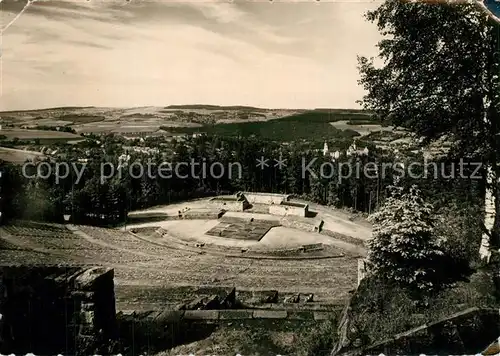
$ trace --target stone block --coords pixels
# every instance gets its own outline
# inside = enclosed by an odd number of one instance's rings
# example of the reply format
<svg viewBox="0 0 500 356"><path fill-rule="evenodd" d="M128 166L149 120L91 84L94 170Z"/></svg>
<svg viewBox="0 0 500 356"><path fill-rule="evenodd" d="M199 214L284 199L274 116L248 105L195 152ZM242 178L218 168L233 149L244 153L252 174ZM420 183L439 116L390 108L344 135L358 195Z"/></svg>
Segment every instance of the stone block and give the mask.
<svg viewBox="0 0 500 356"><path fill-rule="evenodd" d="M81 310L84 311L94 311L95 309L95 304L93 303L81 303Z"/></svg>
<svg viewBox="0 0 500 356"><path fill-rule="evenodd" d="M198 310L203 308L204 304L204 297L199 297L197 298L186 305L186 310Z"/></svg>
<svg viewBox="0 0 500 356"><path fill-rule="evenodd" d="M219 292L220 308L227 309L231 309L236 303L236 288L233 288L229 290L225 290L220 293Z"/></svg>
<svg viewBox="0 0 500 356"><path fill-rule="evenodd" d="M297 295L293 295L286 297L285 296L284 302L287 303L299 303L300 299L300 295L298 293Z"/></svg>
<svg viewBox="0 0 500 356"><path fill-rule="evenodd" d="M203 304L202 308L205 309L209 310L212 309L219 309L220 307L220 300L218 295L213 295L209 297L203 299Z"/></svg>
<svg viewBox="0 0 500 356"><path fill-rule="evenodd" d="M147 311L141 312L134 314L136 319L142 321L151 322L155 320L162 312L163 311L155 310L157 311L152 310L151 311Z"/></svg>
<svg viewBox="0 0 500 356"><path fill-rule="evenodd" d="M312 294L303 294L299 295L300 302L307 303L313 302L314 300L314 294L310 293Z"/></svg>
<svg viewBox="0 0 500 356"><path fill-rule="evenodd" d="M252 313L254 318L263 319L286 319L288 314L286 310L256 310Z"/></svg>
<svg viewBox="0 0 500 356"><path fill-rule="evenodd" d="M94 323L95 317L95 315L94 311L81 311L80 314L80 316L82 324L93 325Z"/></svg>
<svg viewBox="0 0 500 356"><path fill-rule="evenodd" d="M66 346L68 354L75 354L75 343L67 343L67 340L75 340L80 336L85 336L85 339L93 340L101 336L106 337L111 337L116 329L116 319L114 293L113 270L108 268L96 267L83 269L79 267L59 265L61 266L23 266L6 269L0 267L0 279L12 283L5 283L7 290L6 296L10 303L10 310L5 310L5 327L9 328L9 322L14 315L20 325L31 325L30 335L30 350L36 355L47 351L43 345L53 345L54 350L63 350ZM25 336L23 328L16 328L6 341L14 348L21 347ZM37 320L44 320L43 324L33 322ZM0 299L5 295L0 290Z"/></svg>
<svg viewBox="0 0 500 356"><path fill-rule="evenodd" d="M278 301L278 297L279 295L277 290L270 290L266 291L253 291L252 294L252 302L257 303L275 303Z"/></svg>
<svg viewBox="0 0 500 356"><path fill-rule="evenodd" d="M253 317L253 311L251 310L240 310L234 309L236 310L221 310L219 313L219 319L224 320L233 320L252 319Z"/></svg>
<svg viewBox="0 0 500 356"><path fill-rule="evenodd" d="M79 290L71 292L71 296L80 300L85 300L89 301L94 300L95 294L94 292L90 291L82 291Z"/></svg>
<svg viewBox="0 0 500 356"><path fill-rule="evenodd" d="M186 310L184 314L184 319L189 320L217 320L219 317L219 311L215 310Z"/></svg>
<svg viewBox="0 0 500 356"><path fill-rule="evenodd" d="M81 290L93 290L100 281L106 279L110 280L113 284L114 275L114 271L112 268L100 267L95 267L86 270L75 278L75 288Z"/></svg>
<svg viewBox="0 0 500 356"><path fill-rule="evenodd" d="M322 243L318 243L314 244L310 244L302 245L302 247L305 253L306 252L319 251L324 250L324 247Z"/></svg>
<svg viewBox="0 0 500 356"><path fill-rule="evenodd" d="M157 315L155 319L155 322L162 323L169 323L181 321L184 316L185 311L181 310L164 310Z"/></svg>

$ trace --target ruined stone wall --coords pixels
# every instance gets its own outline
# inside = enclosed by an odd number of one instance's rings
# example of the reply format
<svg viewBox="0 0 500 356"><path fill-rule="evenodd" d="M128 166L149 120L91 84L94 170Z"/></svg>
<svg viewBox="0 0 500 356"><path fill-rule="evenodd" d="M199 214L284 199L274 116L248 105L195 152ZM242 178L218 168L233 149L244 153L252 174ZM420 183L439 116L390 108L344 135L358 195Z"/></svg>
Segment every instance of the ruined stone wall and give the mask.
<svg viewBox="0 0 500 356"><path fill-rule="evenodd" d="M305 219L307 218L302 219L291 217L286 216L280 220L281 225L285 227L289 227L309 232L320 232L322 225L322 220L310 219Z"/></svg>
<svg viewBox="0 0 500 356"><path fill-rule="evenodd" d="M289 215L293 216L306 217L308 208L307 205L303 206L292 206L281 204L277 205L275 204L269 206L269 213L273 215L277 215L284 216Z"/></svg>
<svg viewBox="0 0 500 356"><path fill-rule="evenodd" d="M0 353L8 353L23 354L27 353L42 354L75 354L83 344L91 347L95 344L115 337L116 319L113 276L113 270L98 267L88 268L61 266L16 266L14 267L0 267L0 312L2 316L0 323Z"/></svg>
<svg viewBox="0 0 500 356"><path fill-rule="evenodd" d="M250 204L279 204L283 202L284 201L288 201L288 195L279 194L263 193L241 192Z"/></svg>
<svg viewBox="0 0 500 356"><path fill-rule="evenodd" d="M227 200L221 199L213 198L209 200L209 203L212 207L229 211L235 211L240 212L244 210L245 208L245 200Z"/></svg>
<svg viewBox="0 0 500 356"><path fill-rule="evenodd" d="M129 222L139 223L142 222L163 221L166 220L174 220L179 219L178 213L177 215L170 215L166 213L162 212L152 212L144 211L142 212L133 212L128 214L127 218Z"/></svg>
<svg viewBox="0 0 500 356"><path fill-rule="evenodd" d="M199 219L204 220L212 220L221 218L224 214L225 213L221 210L205 211L207 210L190 210L182 214L182 219L188 219L195 220Z"/></svg>

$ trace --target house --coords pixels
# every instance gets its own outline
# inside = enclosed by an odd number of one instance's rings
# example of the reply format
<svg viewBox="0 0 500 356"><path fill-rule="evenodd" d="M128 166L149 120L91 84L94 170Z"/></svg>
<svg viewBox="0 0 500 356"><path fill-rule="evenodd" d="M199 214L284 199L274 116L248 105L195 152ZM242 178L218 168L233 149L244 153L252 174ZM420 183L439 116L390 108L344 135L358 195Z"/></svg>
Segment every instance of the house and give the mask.
<svg viewBox="0 0 500 356"><path fill-rule="evenodd" d="M367 147L363 149L358 149L356 145L356 141L354 141L346 151L345 154L347 156L356 155L361 156L365 155L364 156L368 155L369 151ZM341 155L342 153L338 150L334 152L330 151L330 150L326 141L325 140L324 146L322 151L324 156L329 156L334 160L338 159Z"/></svg>
<svg viewBox="0 0 500 356"><path fill-rule="evenodd" d="M155 135L159 130L159 126L122 126L111 131L111 133L129 137L139 138L142 137L147 137Z"/></svg>

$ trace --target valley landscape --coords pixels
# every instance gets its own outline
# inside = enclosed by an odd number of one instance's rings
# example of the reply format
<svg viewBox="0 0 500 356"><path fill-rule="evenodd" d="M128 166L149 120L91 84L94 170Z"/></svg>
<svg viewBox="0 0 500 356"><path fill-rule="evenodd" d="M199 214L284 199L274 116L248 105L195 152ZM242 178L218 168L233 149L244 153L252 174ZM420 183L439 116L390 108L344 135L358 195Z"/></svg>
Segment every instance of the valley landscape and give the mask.
<svg viewBox="0 0 500 356"><path fill-rule="evenodd" d="M492 4L384 1L380 2L213 2L2 0L2 99L0 103L0 354L63 355L101 355L334 356L450 354L500 355L500 345L500 100L498 24L486 10Z"/></svg>

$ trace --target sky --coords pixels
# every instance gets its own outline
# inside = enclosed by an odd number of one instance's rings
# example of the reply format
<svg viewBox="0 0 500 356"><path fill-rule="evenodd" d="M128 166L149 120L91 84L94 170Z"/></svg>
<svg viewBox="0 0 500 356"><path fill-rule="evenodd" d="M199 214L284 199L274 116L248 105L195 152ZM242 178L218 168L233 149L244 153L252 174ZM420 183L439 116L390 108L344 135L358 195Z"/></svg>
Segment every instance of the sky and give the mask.
<svg viewBox="0 0 500 356"><path fill-rule="evenodd" d="M376 2L349 0L330 2L275 0L221 2L201 0L176 1L168 0L105 0L35 1L10 26L5 28L23 8L26 0L3 0L2 9L1 87L0 110L15 110L67 106L95 106L114 107L163 106L177 104L248 105L270 108L357 108L356 100L361 99L364 90L358 85L357 55L376 56L376 44L380 37L374 25L366 21L363 16L366 11L378 7Z"/></svg>

